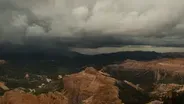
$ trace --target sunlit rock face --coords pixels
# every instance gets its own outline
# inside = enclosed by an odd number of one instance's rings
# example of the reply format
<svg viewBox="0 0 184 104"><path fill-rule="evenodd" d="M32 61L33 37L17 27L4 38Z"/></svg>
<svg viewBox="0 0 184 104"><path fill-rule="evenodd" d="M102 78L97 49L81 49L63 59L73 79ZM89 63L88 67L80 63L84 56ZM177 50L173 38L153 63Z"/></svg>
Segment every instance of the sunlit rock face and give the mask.
<svg viewBox="0 0 184 104"><path fill-rule="evenodd" d="M66 96L67 96L69 100L69 104L79 104L82 102L85 104L101 104L101 103L105 104L109 104L112 102L114 102L114 104L121 104L121 100L118 97L118 95L119 89L115 86L114 85L116 81L115 79L107 76L105 76L100 73L93 68L89 67L83 71L79 73L70 75L64 77L64 89L67 91Z"/></svg>
<svg viewBox="0 0 184 104"><path fill-rule="evenodd" d="M182 58L176 58L170 59L165 58L161 59L158 59L150 61L143 61L127 60L121 63L122 64L110 65L104 67L104 71L110 74L117 79L122 80L127 80L137 84L139 84L145 89L150 90L151 86L155 83L163 83L167 84L168 83L172 83L183 84L184 72L184 59Z"/></svg>
<svg viewBox="0 0 184 104"><path fill-rule="evenodd" d="M10 91L8 92L7 92L3 95L5 96L0 97L0 104L68 104L68 102L67 98L62 95L63 94L55 93L42 94L38 96L37 96L30 94L18 91Z"/></svg>
<svg viewBox="0 0 184 104"><path fill-rule="evenodd" d="M5 94L1 97L0 98L0 104L82 104L111 104L113 101L113 104L122 104L120 99L119 98L119 88L115 86L116 80L116 79L109 77L109 75L105 73L98 71L91 67L87 67L84 71L77 73L69 75L65 75L62 80L63 80L64 85L64 89L58 92L49 92L45 94L36 95L30 94L32 93L27 93L21 90L17 89L5 92Z"/></svg>

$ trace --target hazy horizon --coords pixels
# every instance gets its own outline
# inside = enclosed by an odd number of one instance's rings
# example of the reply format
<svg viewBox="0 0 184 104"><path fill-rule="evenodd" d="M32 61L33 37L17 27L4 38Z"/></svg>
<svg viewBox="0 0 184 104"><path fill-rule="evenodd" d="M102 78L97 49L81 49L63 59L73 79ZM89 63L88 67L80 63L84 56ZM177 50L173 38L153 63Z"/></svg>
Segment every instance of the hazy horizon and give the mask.
<svg viewBox="0 0 184 104"><path fill-rule="evenodd" d="M114 47L108 47L92 48L75 48L71 50L77 52L78 52L82 54L86 54L91 55L99 54L114 53L118 52L133 51L139 51L154 52L162 53L173 52L184 52L184 48L182 47L158 47L154 46L138 45L128 45L130 46Z"/></svg>

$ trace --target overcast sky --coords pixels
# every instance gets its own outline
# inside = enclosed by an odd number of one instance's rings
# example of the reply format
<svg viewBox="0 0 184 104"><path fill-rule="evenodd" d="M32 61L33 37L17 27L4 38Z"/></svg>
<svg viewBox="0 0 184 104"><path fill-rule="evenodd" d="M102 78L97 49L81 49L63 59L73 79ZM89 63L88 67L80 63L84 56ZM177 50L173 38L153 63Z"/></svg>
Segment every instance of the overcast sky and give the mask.
<svg viewBox="0 0 184 104"><path fill-rule="evenodd" d="M111 50L115 50L112 47L118 47L121 48L125 46L127 50L127 45L142 45L154 47L172 47L172 51L176 50L175 47L180 47L181 50L184 45L184 0L0 0L0 43L8 41L16 44L35 43L34 39L43 43L41 44L50 44L55 45L57 40L57 46L58 44L62 47L69 47L74 50L82 50L86 49L95 48L111 47L111 49Z"/></svg>

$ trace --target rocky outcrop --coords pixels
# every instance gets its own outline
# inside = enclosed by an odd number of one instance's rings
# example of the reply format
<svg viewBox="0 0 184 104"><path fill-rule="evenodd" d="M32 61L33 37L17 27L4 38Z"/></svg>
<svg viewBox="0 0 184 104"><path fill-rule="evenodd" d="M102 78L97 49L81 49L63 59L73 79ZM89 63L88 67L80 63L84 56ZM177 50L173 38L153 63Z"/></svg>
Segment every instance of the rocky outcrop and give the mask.
<svg viewBox="0 0 184 104"><path fill-rule="evenodd" d="M0 65L1 65L8 63L4 60L0 60Z"/></svg>
<svg viewBox="0 0 184 104"><path fill-rule="evenodd" d="M39 104L68 104L68 100L63 94L59 92L56 92L54 93L42 94L38 96L39 102Z"/></svg>
<svg viewBox="0 0 184 104"><path fill-rule="evenodd" d="M79 73L70 75L69 76L65 76L63 80L64 82L64 88L66 91L66 96L67 96L69 100L69 104L82 104L80 103L87 104L109 104L113 103L114 104L121 104L121 101L118 96L119 89L115 85L116 79L106 76L103 75L93 68L89 67L83 71Z"/></svg>
<svg viewBox="0 0 184 104"><path fill-rule="evenodd" d="M166 58L164 59L155 60L149 61L143 61L127 60L120 64L112 65L107 66L103 68L103 71L108 73L112 75L115 78L121 80L127 80L132 82L136 84L140 84L141 87L145 89L150 90L151 86L155 83L165 83L165 84L169 83L184 84L184 58L166 59Z"/></svg>
<svg viewBox="0 0 184 104"><path fill-rule="evenodd" d="M146 69L153 70L157 69L173 72L179 72L177 73L181 72L179 73L184 74L184 58L180 58L170 59L165 58L163 59L156 60L150 61L141 61L127 60L121 64L119 65L122 67L126 69Z"/></svg>
<svg viewBox="0 0 184 104"><path fill-rule="evenodd" d="M8 91L9 89L5 84L4 82L0 82L0 89L4 91Z"/></svg>
<svg viewBox="0 0 184 104"><path fill-rule="evenodd" d="M30 78L21 80L21 78L17 78L10 76L4 76L0 77L0 94L4 94L0 99L0 104L122 104L122 100L126 104L163 104L183 104L184 100L184 87L183 83L184 75L184 59L178 59L163 59L148 61L141 61L127 60L120 64L110 65L106 66L101 70L99 71L91 67L88 67L84 70L78 73L73 74L69 75L50 77L42 75L34 75L30 74ZM8 85L9 89L6 87ZM10 89L14 90L9 91Z"/></svg>
<svg viewBox="0 0 184 104"><path fill-rule="evenodd" d="M42 94L38 96L37 96L30 94L19 91L11 91L7 92L3 95L5 96L0 97L0 104L68 104L68 101L66 97L59 93L54 92L56 93L54 93Z"/></svg>
<svg viewBox="0 0 184 104"><path fill-rule="evenodd" d="M174 84L159 84L155 86L153 90L150 94L150 97L153 99L159 99L165 103L163 104L183 104L184 102L184 85Z"/></svg>
<svg viewBox="0 0 184 104"><path fill-rule="evenodd" d="M7 91L1 98L0 96L0 104L113 104L122 104L120 99L119 98L119 88L115 86L116 80L116 79L109 77L106 73L100 72L93 68L89 67L84 70L84 71L74 74L69 75L65 75L63 79L64 84L64 88L62 91L58 92L54 92L52 93L50 92L46 94L37 95L37 96L30 93L23 92L24 88L18 88L11 91Z"/></svg>
<svg viewBox="0 0 184 104"><path fill-rule="evenodd" d="M152 101L146 104L163 104L163 102L162 101L154 100L156 101Z"/></svg>

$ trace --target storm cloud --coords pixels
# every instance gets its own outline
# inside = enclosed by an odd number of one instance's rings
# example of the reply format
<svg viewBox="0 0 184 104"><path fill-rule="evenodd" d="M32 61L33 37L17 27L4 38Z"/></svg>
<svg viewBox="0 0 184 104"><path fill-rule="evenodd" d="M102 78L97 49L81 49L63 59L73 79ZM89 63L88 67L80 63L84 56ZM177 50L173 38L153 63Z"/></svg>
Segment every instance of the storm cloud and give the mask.
<svg viewBox="0 0 184 104"><path fill-rule="evenodd" d="M117 47L125 45L142 45L161 46L184 47L184 0L38 0L0 0L0 42L4 42L7 41L18 44L35 43L35 40L43 43L41 44L46 44L59 45L64 47L83 48L110 47Z"/></svg>

